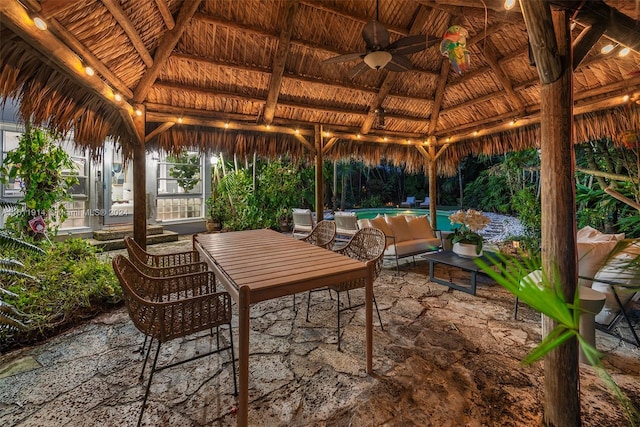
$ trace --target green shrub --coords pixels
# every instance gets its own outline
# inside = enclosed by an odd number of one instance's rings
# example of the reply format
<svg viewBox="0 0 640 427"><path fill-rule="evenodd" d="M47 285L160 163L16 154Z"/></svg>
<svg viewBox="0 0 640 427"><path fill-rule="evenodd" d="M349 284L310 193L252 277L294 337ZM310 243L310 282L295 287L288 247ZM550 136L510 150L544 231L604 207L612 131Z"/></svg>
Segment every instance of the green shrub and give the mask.
<svg viewBox="0 0 640 427"><path fill-rule="evenodd" d="M72 325L106 307L119 303L121 299L121 290L109 261L99 259L96 249L82 239L69 239L62 242L56 242L47 250L46 254L36 254L21 250L13 250L13 257L21 260L24 265L24 270L29 272L36 280L23 277L3 277L2 287L16 295L5 296L6 302L12 305L22 314L27 330L16 333L13 337L0 336L0 350L17 343L22 344L45 338L56 332L61 328ZM3 252L0 257L8 255Z"/></svg>

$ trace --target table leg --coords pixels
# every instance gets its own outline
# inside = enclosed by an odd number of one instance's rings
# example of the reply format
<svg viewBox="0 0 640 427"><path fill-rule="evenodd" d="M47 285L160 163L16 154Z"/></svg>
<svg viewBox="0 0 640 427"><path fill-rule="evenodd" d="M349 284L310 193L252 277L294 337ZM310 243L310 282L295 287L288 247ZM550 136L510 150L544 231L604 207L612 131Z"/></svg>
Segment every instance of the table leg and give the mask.
<svg viewBox="0 0 640 427"><path fill-rule="evenodd" d="M476 295L476 284L477 272L475 271L471 271L471 295Z"/></svg>
<svg viewBox="0 0 640 427"><path fill-rule="evenodd" d="M241 287L239 291L238 311L239 313L239 337L238 341L239 351L239 358L238 362L239 368L239 405L237 415L237 425L243 427L248 426L248 387L249 365L249 340L250 318L250 302L249 289L245 287Z"/></svg>
<svg viewBox="0 0 640 427"><path fill-rule="evenodd" d="M373 279L372 281L373 273L373 264L368 266L368 272L366 281L365 292L366 330L366 372L371 375L372 372L372 351L373 329Z"/></svg>

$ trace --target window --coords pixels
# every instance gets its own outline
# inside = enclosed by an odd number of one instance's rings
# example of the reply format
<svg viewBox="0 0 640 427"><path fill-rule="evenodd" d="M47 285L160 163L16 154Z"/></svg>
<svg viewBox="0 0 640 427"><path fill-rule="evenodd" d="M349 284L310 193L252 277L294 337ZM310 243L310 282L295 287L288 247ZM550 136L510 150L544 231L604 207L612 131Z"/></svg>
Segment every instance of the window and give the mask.
<svg viewBox="0 0 640 427"><path fill-rule="evenodd" d="M203 173L202 158L198 153L185 151L177 155L168 154L160 156L158 163L157 182L157 221L165 221L203 217L203 188L202 179Z"/></svg>
<svg viewBox="0 0 640 427"><path fill-rule="evenodd" d="M4 131L2 153L2 162L6 158L6 153L17 148L20 137L23 134L18 132ZM21 183L19 179L10 179L8 183L4 184L2 188L2 197L7 199L18 198L22 197L20 189L21 187Z"/></svg>

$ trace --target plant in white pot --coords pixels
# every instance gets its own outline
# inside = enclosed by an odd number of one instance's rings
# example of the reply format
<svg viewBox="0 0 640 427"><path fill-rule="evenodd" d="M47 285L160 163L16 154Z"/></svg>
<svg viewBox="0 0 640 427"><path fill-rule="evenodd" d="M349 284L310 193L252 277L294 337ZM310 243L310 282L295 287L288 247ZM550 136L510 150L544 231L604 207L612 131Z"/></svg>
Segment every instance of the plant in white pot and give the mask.
<svg viewBox="0 0 640 427"><path fill-rule="evenodd" d="M483 237L477 233L489 224L490 219L479 211L470 209L466 211L460 210L450 215L449 219L452 224L460 224L460 226L454 229L447 237L453 245L452 250L460 256L470 258L478 257L482 255L483 241Z"/></svg>

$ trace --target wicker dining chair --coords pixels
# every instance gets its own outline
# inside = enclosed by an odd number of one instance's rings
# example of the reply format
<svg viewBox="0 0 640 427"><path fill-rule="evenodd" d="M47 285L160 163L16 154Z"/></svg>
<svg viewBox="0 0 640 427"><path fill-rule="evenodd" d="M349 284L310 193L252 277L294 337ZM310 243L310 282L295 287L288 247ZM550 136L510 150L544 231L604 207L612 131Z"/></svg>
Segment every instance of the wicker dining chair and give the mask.
<svg viewBox="0 0 640 427"><path fill-rule="evenodd" d="M128 258L118 254L112 261L114 270L120 282L127 311L135 327L147 336L158 342L144 396L138 422L139 427L145 408L153 376L155 372L226 350L230 350L234 385L234 394L237 395L237 386L234 349L233 345L231 299L227 292L212 292L215 288L215 277L212 272L195 273L178 276L152 277L143 274ZM158 367L157 363L161 345L174 339L183 337L209 329L213 335L214 326L218 330L216 350L204 353L197 353L193 357ZM229 335L229 345L221 347L218 326L228 325ZM151 344L146 356L141 376L142 378L151 350Z"/></svg>
<svg viewBox="0 0 640 427"><path fill-rule="evenodd" d="M172 267L180 265L196 263L200 262L200 257L198 252L194 250L190 251L180 252L165 254L152 254L146 251L130 236L125 236L124 241L130 258L135 259L137 264L143 264L155 267Z"/></svg>
<svg viewBox="0 0 640 427"><path fill-rule="evenodd" d="M323 248L331 250L335 242L336 236L336 225L334 221L322 220L314 226L310 234L300 239L301 240Z"/></svg>
<svg viewBox="0 0 640 427"><path fill-rule="evenodd" d="M334 251L363 262L374 264L373 281L379 276L383 263L383 255L386 244L386 239L384 233L378 229L366 227L357 231L351 240L343 247ZM353 305L351 303L349 292L351 290L365 287L366 283L366 279L359 279L342 283L335 285L331 285L327 288L337 292L337 317L338 351L341 347L340 324L340 312L344 310L360 307L364 303ZM341 308L340 303L340 293L346 291L349 303L349 307ZM310 291L308 297L306 321L309 321L309 317L311 293L322 290L322 289ZM381 329L384 330L378 306L374 295L373 300L380 323Z"/></svg>

